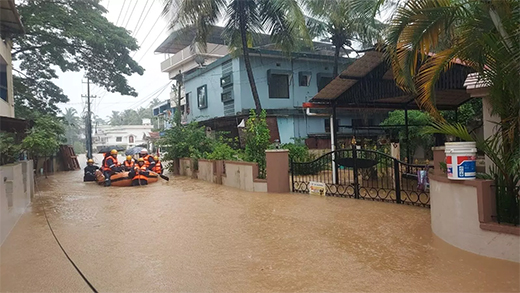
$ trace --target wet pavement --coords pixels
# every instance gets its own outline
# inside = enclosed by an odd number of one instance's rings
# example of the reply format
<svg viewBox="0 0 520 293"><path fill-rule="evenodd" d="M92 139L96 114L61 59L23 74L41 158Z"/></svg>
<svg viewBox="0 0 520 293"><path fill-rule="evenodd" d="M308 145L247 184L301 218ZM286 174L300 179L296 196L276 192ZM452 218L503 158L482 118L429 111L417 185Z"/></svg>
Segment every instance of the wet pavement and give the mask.
<svg viewBox="0 0 520 293"><path fill-rule="evenodd" d="M43 214L44 208L58 238L70 256L99 292L111 291L240 292L300 292L392 291L423 292L440 291L489 292L520 291L520 264L483 257L460 250L447 244L431 233L429 209L351 199L320 197L298 194L271 194L246 192L187 178L174 178L169 182L161 181L145 187L102 187L92 183L83 183L81 171L56 174L38 184L41 191L2 246L0 254L0 291L47 292L51 291L74 292L90 290L65 257L52 237Z"/></svg>

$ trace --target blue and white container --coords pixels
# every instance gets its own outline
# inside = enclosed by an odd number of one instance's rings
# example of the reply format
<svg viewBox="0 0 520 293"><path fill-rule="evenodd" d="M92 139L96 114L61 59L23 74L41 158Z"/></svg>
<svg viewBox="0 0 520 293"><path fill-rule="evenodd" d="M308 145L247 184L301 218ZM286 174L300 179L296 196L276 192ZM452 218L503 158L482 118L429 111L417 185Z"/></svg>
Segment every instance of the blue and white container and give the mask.
<svg viewBox="0 0 520 293"><path fill-rule="evenodd" d="M447 171L448 178L454 180L474 180L476 177L476 153L477 151L475 142L452 142L450 143L445 143L445 148Z"/></svg>

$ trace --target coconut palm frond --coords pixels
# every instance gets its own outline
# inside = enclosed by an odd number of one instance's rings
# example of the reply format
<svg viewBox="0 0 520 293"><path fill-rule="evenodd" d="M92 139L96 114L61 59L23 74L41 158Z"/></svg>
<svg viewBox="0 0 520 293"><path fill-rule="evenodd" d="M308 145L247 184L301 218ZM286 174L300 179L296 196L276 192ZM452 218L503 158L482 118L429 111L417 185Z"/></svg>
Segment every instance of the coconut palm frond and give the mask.
<svg viewBox="0 0 520 293"><path fill-rule="evenodd" d="M475 141L475 137L470 134L466 126L458 123L456 124L434 122L429 126L424 128L423 132L427 134L433 134L437 133L454 136L459 138L465 141Z"/></svg>
<svg viewBox="0 0 520 293"><path fill-rule="evenodd" d="M439 78L441 73L449 69L455 56L456 51L452 48L449 48L434 55L427 59L425 63L419 68L417 76L415 80L417 85L417 94L416 101L421 108L429 112L431 116L440 121L444 120L435 106L435 85Z"/></svg>

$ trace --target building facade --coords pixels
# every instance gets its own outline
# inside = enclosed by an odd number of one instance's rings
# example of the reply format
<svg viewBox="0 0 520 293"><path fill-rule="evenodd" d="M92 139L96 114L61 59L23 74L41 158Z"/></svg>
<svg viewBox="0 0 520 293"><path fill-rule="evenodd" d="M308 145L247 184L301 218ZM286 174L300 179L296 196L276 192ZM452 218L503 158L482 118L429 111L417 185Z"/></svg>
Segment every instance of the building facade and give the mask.
<svg viewBox="0 0 520 293"><path fill-rule="evenodd" d="M93 134L93 149L97 150L105 146L116 145L128 148L141 145L147 145L146 137L148 137L153 127L151 124L149 119L143 119L143 125L122 125L118 126L102 125L97 127Z"/></svg>
<svg viewBox="0 0 520 293"><path fill-rule="evenodd" d="M308 115L302 107L303 103L307 102L333 79L332 73L334 62L332 47L328 44L316 43L314 47L321 48L306 52L293 53L289 56L266 45L250 49L250 61L262 108L266 110L272 141L278 140L282 143L292 142L294 138L307 139L309 147L316 148L330 147L330 113ZM162 70L168 73L169 77L182 82L181 95L181 110L183 122L199 121L211 131L225 131L234 136L240 135L238 128L249 115L249 111L255 107L243 57L226 54L210 62L197 66L187 67L161 65ZM340 130L340 136L353 136L352 129L341 125L373 125L382 121L380 114L365 118L354 111L338 112L336 123ZM176 55L180 54L182 46L191 47L185 39L175 38L174 32L156 51ZM341 57L339 61L340 71L348 66L354 60ZM212 45L218 46L222 40L213 35ZM171 105L176 109L177 97L176 93L172 98ZM168 60L162 63L172 64ZM219 50L220 54L224 54L223 50Z"/></svg>
<svg viewBox="0 0 520 293"><path fill-rule="evenodd" d="M0 48L0 116L5 117L14 118L15 115L14 110L13 84L12 71L13 67L12 63L11 52L12 44L11 40L12 36L25 33L13 0L7 0L5 1L0 1L0 31L1 35Z"/></svg>

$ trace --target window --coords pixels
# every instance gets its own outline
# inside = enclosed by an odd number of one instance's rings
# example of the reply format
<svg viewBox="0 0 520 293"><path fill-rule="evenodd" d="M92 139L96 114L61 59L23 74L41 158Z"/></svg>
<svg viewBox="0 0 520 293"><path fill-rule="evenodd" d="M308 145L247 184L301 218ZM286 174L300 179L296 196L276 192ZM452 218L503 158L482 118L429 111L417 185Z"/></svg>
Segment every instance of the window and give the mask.
<svg viewBox="0 0 520 293"><path fill-rule="evenodd" d="M317 83L318 91L320 91L333 80L332 74L326 73L318 73L317 76Z"/></svg>
<svg viewBox="0 0 520 293"><path fill-rule="evenodd" d="M0 96L3 100L8 101L8 94L7 75L7 66L4 64L0 64Z"/></svg>
<svg viewBox="0 0 520 293"><path fill-rule="evenodd" d="M306 87L310 86L311 76L312 76L311 72L305 72L301 71L303 72L299 72L299 86L306 86Z"/></svg>
<svg viewBox="0 0 520 293"><path fill-rule="evenodd" d="M116 137L116 142L122 142L122 137Z"/></svg>
<svg viewBox="0 0 520 293"><path fill-rule="evenodd" d="M221 94L221 98L222 102L226 102L234 100L233 99L232 91L231 90L227 90L229 91L226 91Z"/></svg>
<svg viewBox="0 0 520 293"><path fill-rule="evenodd" d="M186 93L186 98L185 96L186 101L185 106L185 113L188 114L190 113L190 107L191 91L190 93Z"/></svg>
<svg viewBox="0 0 520 293"><path fill-rule="evenodd" d="M202 86L197 88L197 94L198 108L201 109L207 108L207 86L205 85Z"/></svg>
<svg viewBox="0 0 520 293"><path fill-rule="evenodd" d="M129 138L129 143L134 143L134 136L130 135Z"/></svg>
<svg viewBox="0 0 520 293"><path fill-rule="evenodd" d="M231 86L233 84L232 75L233 74L229 73L228 74L224 76L220 79L221 87L224 88L224 87Z"/></svg>
<svg viewBox="0 0 520 293"><path fill-rule="evenodd" d="M289 75L285 74L271 74L269 80L269 98L279 98L288 99L289 97Z"/></svg>
<svg viewBox="0 0 520 293"><path fill-rule="evenodd" d="M328 133L330 132L330 119L326 119L324 120L325 132ZM335 131L338 132L338 128L340 120L338 119L336 119Z"/></svg>

